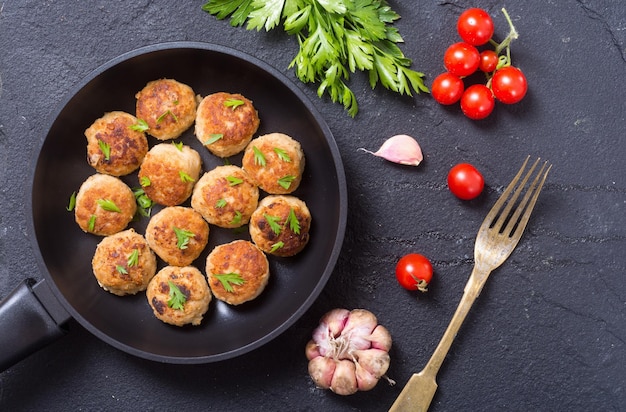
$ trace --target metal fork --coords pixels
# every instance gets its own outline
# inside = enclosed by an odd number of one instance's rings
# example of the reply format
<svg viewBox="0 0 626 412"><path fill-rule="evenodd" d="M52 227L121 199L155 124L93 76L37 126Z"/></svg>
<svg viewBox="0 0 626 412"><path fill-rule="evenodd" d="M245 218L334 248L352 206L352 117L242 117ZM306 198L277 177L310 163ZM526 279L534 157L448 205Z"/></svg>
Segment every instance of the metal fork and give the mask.
<svg viewBox="0 0 626 412"><path fill-rule="evenodd" d="M490 273L506 260L519 242L551 166L545 161L531 181L531 178L540 160L535 161L526 174L523 174L529 160L528 156L519 171L492 208L481 225L476 238L474 256L474 268L465 287L463 296L443 336L427 364L421 372L413 374L388 412L418 412L427 411L438 386L436 382L436 376L460 327L474 302L480 293ZM526 191L520 201L520 196Z"/></svg>

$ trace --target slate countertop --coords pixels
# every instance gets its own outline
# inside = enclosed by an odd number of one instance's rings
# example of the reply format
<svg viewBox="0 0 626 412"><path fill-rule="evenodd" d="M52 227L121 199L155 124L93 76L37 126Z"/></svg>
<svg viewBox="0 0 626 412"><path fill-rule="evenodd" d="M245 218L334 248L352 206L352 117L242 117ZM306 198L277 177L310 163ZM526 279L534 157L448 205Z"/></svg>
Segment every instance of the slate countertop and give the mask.
<svg viewBox="0 0 626 412"><path fill-rule="evenodd" d="M202 1L174 4L163 0L126 2L56 0L0 3L0 297L8 295L24 277L42 278L27 229L30 213L25 207L32 163L51 113L71 88L98 66L130 50L159 42L189 40L225 45L257 57L283 72L307 95L331 128L343 159L348 185L349 207L346 236L336 268L324 291L306 314L284 333L261 348L234 359L205 365L169 365L136 358L103 343L72 320L69 334L0 374L0 410L22 411L111 410L182 410L386 411L411 375L424 367L455 309L472 267L474 237L483 217L528 154L543 157L554 165L525 235L511 258L492 275L461 329L438 376L439 388L430 410L626 411L626 145L625 141L626 9L620 1L519 2L510 4L488 1L391 2L391 7L403 17L395 24L405 39L402 50L425 75L427 85L443 70L442 53L456 39L455 20L465 7L483 7L494 16L497 37L507 34L501 7L506 6L521 36L512 46L513 60L529 78L530 92L521 104L497 107L488 120L477 122L465 118L458 107L448 108L436 104L428 94L404 98L380 88L371 91L364 76L355 74L352 84L361 108L354 120L340 106L316 97L315 88L298 82L287 67L297 50L296 40L277 30L267 33L236 28L201 11ZM308 377L304 346L322 314L334 307L365 308L375 313L395 338L388 375L398 383L394 387L382 382L371 391L344 398L316 388ZM392 275L397 259L408 252L422 253L432 259L436 278L427 294L418 297L399 288ZM402 132L413 136L421 143L426 159L418 168L398 166L358 151L362 147L375 150L386 138ZM471 162L485 175L486 189L479 199L468 202L456 200L444 183L448 169L459 162Z"/></svg>

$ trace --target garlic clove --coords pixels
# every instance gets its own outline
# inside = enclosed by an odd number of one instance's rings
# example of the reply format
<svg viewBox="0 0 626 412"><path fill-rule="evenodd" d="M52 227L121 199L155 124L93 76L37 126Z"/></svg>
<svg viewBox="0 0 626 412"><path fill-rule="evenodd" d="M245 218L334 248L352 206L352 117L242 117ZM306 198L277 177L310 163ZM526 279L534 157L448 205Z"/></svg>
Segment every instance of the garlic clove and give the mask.
<svg viewBox="0 0 626 412"><path fill-rule="evenodd" d="M392 339L390 334L388 330L384 326L379 324L372 332L369 338L371 343L371 347L376 349L380 349L388 352L392 345Z"/></svg>
<svg viewBox="0 0 626 412"><path fill-rule="evenodd" d="M340 395L350 395L356 393L358 389L355 370L355 364L350 360L342 360L336 361L336 365L330 387L332 391Z"/></svg>
<svg viewBox="0 0 626 412"><path fill-rule="evenodd" d="M400 134L387 139L377 151L373 152L363 148L358 149L379 157L380 157L392 162L406 165L417 166L423 161L423 154L420 146L416 140L412 137L404 134Z"/></svg>
<svg viewBox="0 0 626 412"><path fill-rule="evenodd" d="M317 387L325 389L331 388L331 385L336 368L337 362L331 358L319 356L310 360L308 367L308 371L312 379Z"/></svg>

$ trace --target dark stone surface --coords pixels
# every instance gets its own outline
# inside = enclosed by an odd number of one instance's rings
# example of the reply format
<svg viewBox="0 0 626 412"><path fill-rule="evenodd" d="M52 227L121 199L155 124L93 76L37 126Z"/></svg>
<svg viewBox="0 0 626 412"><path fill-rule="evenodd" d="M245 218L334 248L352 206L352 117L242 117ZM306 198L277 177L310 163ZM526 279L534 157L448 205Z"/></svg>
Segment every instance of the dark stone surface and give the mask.
<svg viewBox="0 0 626 412"><path fill-rule="evenodd" d="M498 108L488 120L476 123L463 117L458 108L439 107L429 96L401 97L381 89L371 91L362 75L355 75L352 84L362 110L353 120L338 106L316 97L315 88L297 83L327 120L342 153L349 187L349 220L341 257L325 290L306 315L282 335L261 348L236 359L205 365L184 366L155 363L130 356L101 342L73 321L68 335L0 374L0 410L283 410L287 411L340 410L387 410L411 374L425 365L456 307L471 269L474 235L488 209L527 154L547 158L555 164L523 240L509 260L493 274L465 322L439 374L432 411L471 410L626 411L626 160L625 7L621 1L567 1L515 2L507 6L521 36L512 47L514 62L524 70L531 85L527 98L519 105ZM51 112L71 88L96 67L129 50L162 41L195 40L230 46L258 57L295 79L288 65L297 48L296 40L278 31L257 33L231 27L200 10L203 2L133 1L34 1L0 1L0 296L6 296L27 276L40 278L27 228L26 190L31 177L30 166ZM321 314L335 307L370 309L395 337L389 376L399 383L393 388L381 382L373 391L344 398L315 388L308 376L303 349ZM456 40L455 19L462 10L475 5L488 9L494 16L499 37L506 32L500 1L424 1L392 3L402 18L396 25L407 42L401 48L430 81L443 70L441 60L445 48ZM417 297L400 289L393 278L394 264L401 255L417 251L432 258L437 277L428 294ZM356 150L361 147L376 149L386 138L399 133L414 135L422 145L427 159L417 168L395 166ZM448 191L444 179L452 164L469 160L484 173L488 188L479 200L458 202Z"/></svg>

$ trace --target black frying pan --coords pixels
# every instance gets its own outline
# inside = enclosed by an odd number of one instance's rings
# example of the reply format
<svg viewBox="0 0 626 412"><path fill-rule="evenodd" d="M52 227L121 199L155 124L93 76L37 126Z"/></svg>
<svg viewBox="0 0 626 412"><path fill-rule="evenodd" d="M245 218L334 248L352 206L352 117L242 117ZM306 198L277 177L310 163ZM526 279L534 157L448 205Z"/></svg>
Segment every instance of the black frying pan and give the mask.
<svg viewBox="0 0 626 412"><path fill-rule="evenodd" d="M44 280L27 279L0 303L0 369L4 370L25 356L64 333L64 324L71 316L88 330L111 345L139 357L170 363L206 363L231 358L257 348L277 336L295 322L310 307L325 285L338 258L345 230L347 211L346 182L339 153L329 128L302 92L279 72L261 61L228 48L201 43L180 42L150 46L128 53L102 66L76 87L54 115L34 167L30 201L33 217L28 231L38 253L37 258ZM92 274L91 259L100 238L80 231L72 213L66 210L70 196L94 170L87 163L84 130L96 119L111 110L123 110L134 114L135 94L149 81L165 77L173 78L189 85L200 95L221 91L242 93L253 101L262 121L257 135L272 132L284 132L300 141L306 156L306 166L301 187L293 194L306 201L313 217L310 242L304 251L292 258L270 258L271 279L265 291L254 301L235 307L213 300L201 326L176 327L164 324L154 317L143 292L134 296L118 297L102 290ZM249 238L246 233L212 227L207 250L195 263L203 272L206 255L214 246L241 238ZM225 163L202 148L190 129L180 140L202 153L204 171ZM144 233L147 218L130 223L139 233ZM122 179L131 187L138 187L136 173ZM230 158L232 164L240 164L241 156ZM158 142L149 138L151 145Z"/></svg>

